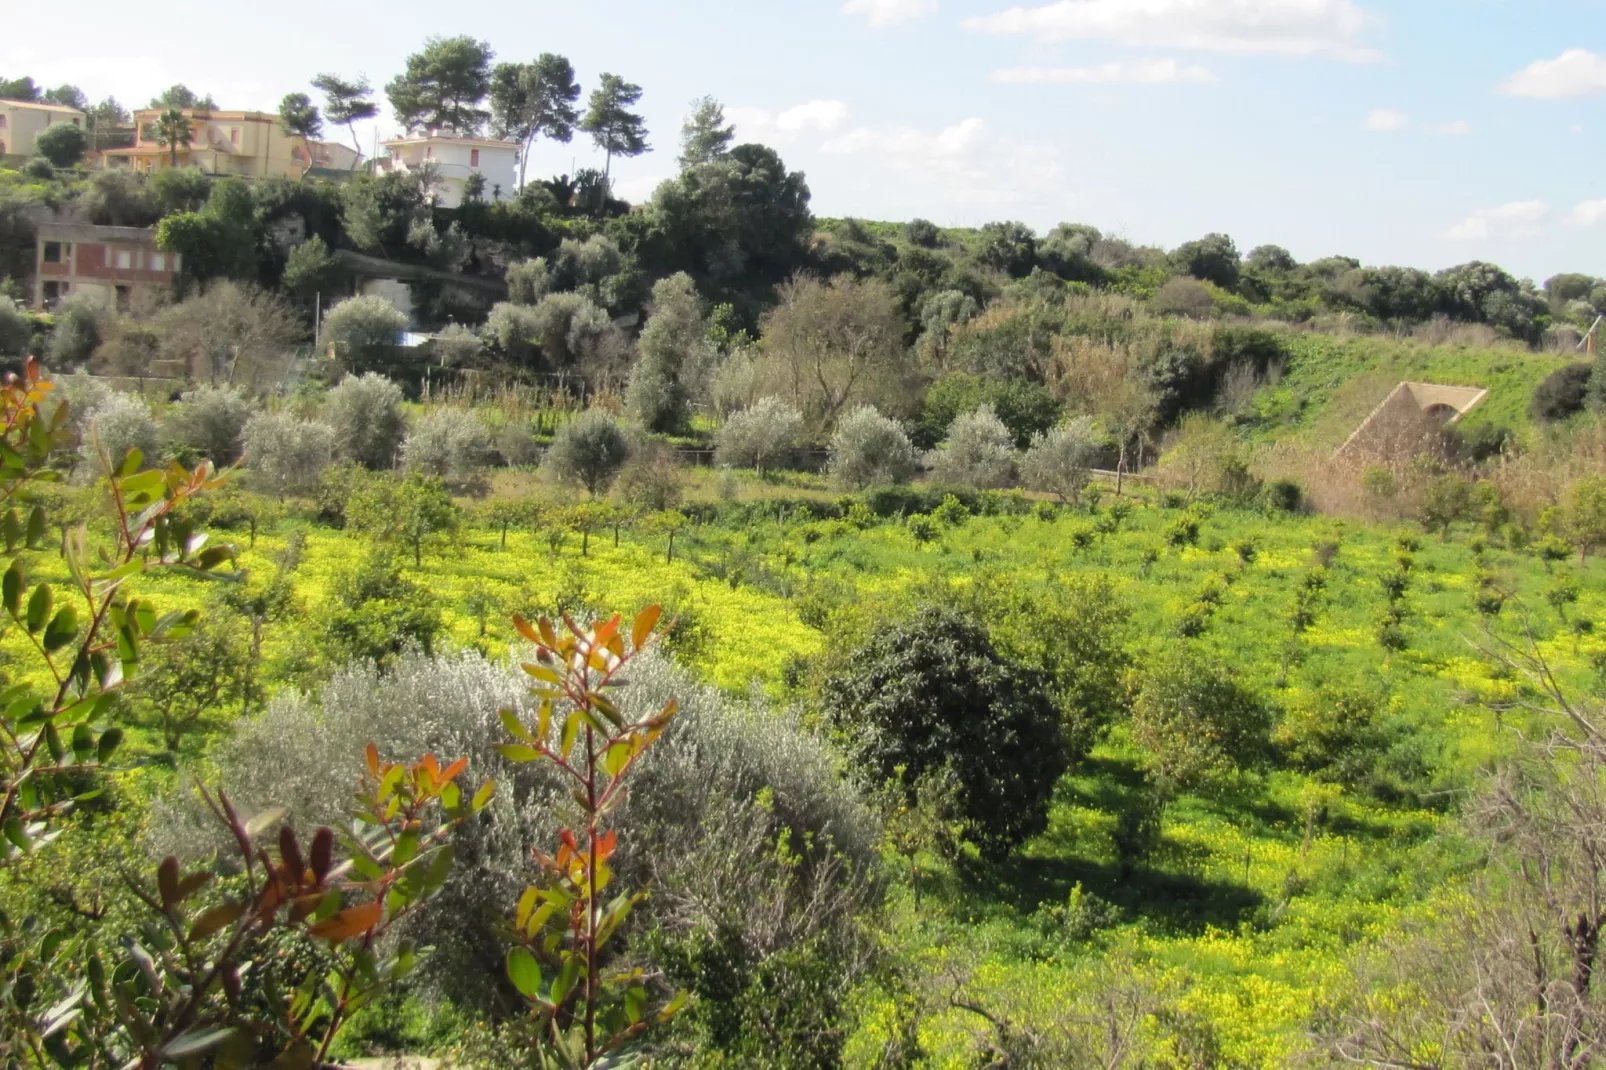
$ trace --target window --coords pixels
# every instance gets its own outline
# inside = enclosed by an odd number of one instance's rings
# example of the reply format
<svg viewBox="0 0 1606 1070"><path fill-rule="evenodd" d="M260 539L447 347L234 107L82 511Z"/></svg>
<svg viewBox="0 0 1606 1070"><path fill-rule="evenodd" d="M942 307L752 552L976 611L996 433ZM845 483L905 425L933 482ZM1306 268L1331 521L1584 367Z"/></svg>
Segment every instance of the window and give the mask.
<svg viewBox="0 0 1606 1070"><path fill-rule="evenodd" d="M71 120L72 124L76 127L81 125L80 119L74 116Z"/></svg>
<svg viewBox="0 0 1606 1070"><path fill-rule="evenodd" d="M0 129L5 129L7 125L7 117L4 113L0 113Z"/></svg>
<svg viewBox="0 0 1606 1070"><path fill-rule="evenodd" d="M237 147L240 143L241 127L230 127L230 141L232 145Z"/></svg>
<svg viewBox="0 0 1606 1070"><path fill-rule="evenodd" d="M480 150L476 148L471 150L470 167L478 167L480 163Z"/></svg>
<svg viewBox="0 0 1606 1070"><path fill-rule="evenodd" d="M116 306L119 311L124 312L128 310L130 299L130 287L125 285L117 285L115 288L115 294Z"/></svg>
<svg viewBox="0 0 1606 1070"><path fill-rule="evenodd" d="M46 308L52 308L59 302L63 289L63 284L56 282L44 282L43 287L43 303Z"/></svg>
<svg viewBox="0 0 1606 1070"><path fill-rule="evenodd" d="M433 146L425 146L424 159L429 160L433 159Z"/></svg>
<svg viewBox="0 0 1606 1070"><path fill-rule="evenodd" d="M116 268L124 270L131 269L133 265L132 260L132 251L125 249L119 249L116 255Z"/></svg>
<svg viewBox="0 0 1606 1070"><path fill-rule="evenodd" d="M159 272L166 270L166 255L161 252L154 252L150 254L149 270Z"/></svg>
<svg viewBox="0 0 1606 1070"><path fill-rule="evenodd" d="M46 263L61 263L63 260L63 248L62 243L56 242L46 242L43 251L43 261Z"/></svg>

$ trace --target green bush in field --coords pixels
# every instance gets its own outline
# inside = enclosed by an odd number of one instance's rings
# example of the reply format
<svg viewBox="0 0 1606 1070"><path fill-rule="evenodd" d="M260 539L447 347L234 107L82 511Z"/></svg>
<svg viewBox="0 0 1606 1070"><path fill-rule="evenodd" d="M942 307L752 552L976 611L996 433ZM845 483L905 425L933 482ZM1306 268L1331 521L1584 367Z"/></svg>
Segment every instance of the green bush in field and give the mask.
<svg viewBox="0 0 1606 1070"><path fill-rule="evenodd" d="M623 430L612 416L602 410L589 409L564 424L557 433L543 463L543 471L557 481L583 487L594 498L607 491L629 458L630 444Z"/></svg>
<svg viewBox="0 0 1606 1070"><path fill-rule="evenodd" d="M899 782L911 798L922 778L948 770L959 785L956 818L964 821L963 837L989 858L999 858L1046 827L1049 803L1056 783L1070 765L1064 735L1043 675L1004 658L978 623L952 610L925 607L908 618L879 626L867 644L852 652L821 684L818 702L861 775L871 783Z"/></svg>
<svg viewBox="0 0 1606 1070"><path fill-rule="evenodd" d="M380 549L369 553L352 573L342 579L325 614L323 627L329 660L337 664L349 661L385 663L414 646L428 653L444 625L436 600L420 586L402 577L389 554Z"/></svg>
<svg viewBox="0 0 1606 1070"><path fill-rule="evenodd" d="M405 424L401 411L403 395L399 386L379 374L370 372L360 376L348 375L326 397L323 419L334 431L336 449L340 456L370 469L384 469L394 466L405 432Z"/></svg>
<svg viewBox="0 0 1606 1070"><path fill-rule="evenodd" d="M848 489L859 490L872 486L907 483L919 469L918 456L905 430L899 422L881 414L871 406L863 405L854 409L839 420L830 442L829 472L836 483Z"/></svg>
<svg viewBox="0 0 1606 1070"><path fill-rule="evenodd" d="M1266 707L1230 674L1187 646L1169 651L1147 666L1132 713L1132 737L1144 752L1144 763L1160 785L1177 791L1214 787L1239 769L1253 766L1267 752L1271 723Z"/></svg>
<svg viewBox="0 0 1606 1070"><path fill-rule="evenodd" d="M252 405L239 389L229 386L201 386L183 393L179 402L168 410L163 421L162 431L167 441L213 461L218 467L226 467L238 459L243 449L243 432L253 413Z"/></svg>

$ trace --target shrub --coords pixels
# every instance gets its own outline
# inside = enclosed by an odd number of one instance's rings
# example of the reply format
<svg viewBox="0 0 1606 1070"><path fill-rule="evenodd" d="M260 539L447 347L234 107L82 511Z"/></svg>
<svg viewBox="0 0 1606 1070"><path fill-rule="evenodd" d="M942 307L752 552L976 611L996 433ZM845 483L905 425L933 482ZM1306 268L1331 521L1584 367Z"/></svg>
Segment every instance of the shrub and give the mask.
<svg viewBox="0 0 1606 1070"><path fill-rule="evenodd" d="M906 483L918 471L918 457L901 423L881 414L871 406L863 405L852 410L839 421L830 441L829 473L840 486L855 490L877 485Z"/></svg>
<svg viewBox="0 0 1606 1070"><path fill-rule="evenodd" d="M288 413L256 413L243 428L244 464L255 482L268 492L281 496L310 493L317 487L320 474L332 461L334 450L334 432L327 424L300 420Z"/></svg>
<svg viewBox="0 0 1606 1070"><path fill-rule="evenodd" d="M521 365L532 364L542 330L542 320L533 308L522 304L503 302L493 305L482 331L482 337L490 341L508 361Z"/></svg>
<svg viewBox="0 0 1606 1070"><path fill-rule="evenodd" d="M1091 417L1080 416L1045 433L1035 436L1022 461L1021 474L1029 488L1056 495L1061 502L1078 502L1090 477L1092 465L1098 453L1098 442Z"/></svg>
<svg viewBox="0 0 1606 1070"><path fill-rule="evenodd" d="M958 785L957 812L947 816L964 824L963 837L987 857L998 858L1046 827L1049 803L1056 783L1069 766L1064 736L1043 676L1003 658L981 627L966 616L941 608L925 608L905 620L884 624L824 682L819 699L826 716L866 777L877 783L898 782L912 803L919 783L930 775L952 775Z"/></svg>
<svg viewBox="0 0 1606 1070"><path fill-rule="evenodd" d="M989 404L984 404L972 412L955 418L943 447L926 455L928 467L939 481L981 489L997 488L1011 485L1015 475L1015 455L1012 436Z"/></svg>
<svg viewBox="0 0 1606 1070"><path fill-rule="evenodd" d="M867 809L837 775L831 749L780 712L733 702L714 689L697 684L662 656L649 653L633 662L618 702L626 718L655 712L674 696L680 713L637 771L615 822L631 831L614 860L617 882L653 890L631 915L630 948L663 951L672 980L710 999L709 1015L740 1015L745 993L819 1004L814 1022L826 1024L869 962L866 922L877 901L878 827ZM466 755L476 778L494 777L498 785L488 821L465 826L457 841L457 864L437 904L411 919L402 935L436 951L421 962L418 976L426 988L481 1011L505 1005L503 925L508 907L542 871L532 850L548 851L568 800L566 786L543 764L508 763L496 746L507 738L497 711L511 708L530 720L529 679L513 664L495 664L474 653L444 658L410 653L398 656L385 672L359 664L338 670L315 698L281 692L261 716L243 723L216 755L221 785L246 813L277 804L289 808L288 820L344 819L363 748L372 740L383 754L430 751ZM156 839L188 853L206 852L214 843L181 796L158 810ZM778 1035L752 1015L715 1040L736 1047L801 1043L806 1037ZM698 1030L714 1024L698 1015Z"/></svg>
<svg viewBox="0 0 1606 1070"><path fill-rule="evenodd" d="M143 454L147 467L159 460L158 431L149 407L142 399L128 394L112 393L86 415L87 436L82 448L97 475L105 475L120 464L130 449L138 448Z"/></svg>
<svg viewBox="0 0 1606 1070"><path fill-rule="evenodd" d="M102 340L106 309L100 302L85 296L72 296L61 302L53 313L53 325L47 354L53 366L60 368L81 365L89 359Z"/></svg>
<svg viewBox="0 0 1606 1070"><path fill-rule="evenodd" d="M626 412L647 431L671 433L683 430L689 422L693 383L698 379L700 367L710 353L706 324L694 282L683 272L659 280L653 287L651 312L638 341L639 358L631 371L626 398Z"/></svg>
<svg viewBox="0 0 1606 1070"><path fill-rule="evenodd" d="M913 435L918 445L933 447L945 438L954 420L984 404L990 405L997 416L1010 431L1017 448L1026 449L1034 436L1051 430L1061 415L1061 406L1043 385L1014 378L999 379L965 372L952 372L935 381L928 390Z"/></svg>
<svg viewBox="0 0 1606 1070"><path fill-rule="evenodd" d="M252 414L252 406L242 393L234 387L202 386L184 393L178 403L168 410L162 427L166 437L173 445L186 448L213 461L218 467L226 467L239 458L242 448L242 433Z"/></svg>
<svg viewBox="0 0 1606 1070"><path fill-rule="evenodd" d="M1564 366L1551 374L1536 387L1529 406L1529 414L1534 420L1551 422L1564 420L1582 411L1586 408L1589 384L1595 366L1587 361Z"/></svg>
<svg viewBox="0 0 1606 1070"><path fill-rule="evenodd" d="M355 570L343 576L324 615L325 653L335 666L350 661L383 664L414 648L429 652L444 623L434 598L427 591L402 577L388 553L378 549L367 556Z"/></svg>
<svg viewBox="0 0 1606 1070"><path fill-rule="evenodd" d="M1144 762L1159 784L1175 791L1212 787L1241 766L1251 765L1267 750L1271 721L1264 706L1226 672L1195 651L1172 650L1148 666L1132 714L1132 738L1144 751Z"/></svg>
<svg viewBox="0 0 1606 1070"><path fill-rule="evenodd" d="M328 394L322 418L334 432L336 450L339 455L371 469L389 468L393 466L405 432L405 425L401 410L403 395L399 386L379 374L370 372L362 375L348 375Z"/></svg>
<svg viewBox="0 0 1606 1070"><path fill-rule="evenodd" d="M417 420L404 441L401 455L403 468L446 479L461 480L485 463L492 449L490 433L472 409L436 406Z"/></svg>
<svg viewBox="0 0 1606 1070"><path fill-rule="evenodd" d="M31 346L32 332L30 322L16 302L9 297L0 295L0 357L21 357L27 355Z"/></svg>
<svg viewBox="0 0 1606 1070"><path fill-rule="evenodd" d="M35 150L56 168L70 168L76 166L82 159L88 147L88 136L84 129L74 123L61 122L52 124L38 134L35 140Z"/></svg>
<svg viewBox="0 0 1606 1070"><path fill-rule="evenodd" d="M800 444L804 428L804 418L796 407L777 397L763 397L754 405L732 415L717 436L716 459L719 464L740 467L752 467L761 474L782 460Z"/></svg>
<svg viewBox="0 0 1606 1070"><path fill-rule="evenodd" d="M1368 784L1391 743L1380 723L1380 705L1377 695L1360 687L1323 687L1293 705L1277 729L1274 739L1289 765L1326 781L1357 789Z"/></svg>
<svg viewBox="0 0 1606 1070"><path fill-rule="evenodd" d="M593 498L607 491L629 458L630 444L615 418L599 409L589 409L564 424L557 433L543 463L543 468L550 477L560 482L583 486Z"/></svg>
<svg viewBox="0 0 1606 1070"><path fill-rule="evenodd" d="M1263 491L1267 507L1274 511L1291 514L1299 511L1303 504L1304 498L1303 489L1299 483L1290 479L1277 479L1267 484Z"/></svg>
<svg viewBox="0 0 1606 1070"><path fill-rule="evenodd" d="M334 344L337 355L354 371L360 372L371 368L393 350L408 327L407 317L385 298L375 295L360 295L346 299L330 309L323 320L322 335Z"/></svg>
<svg viewBox="0 0 1606 1070"><path fill-rule="evenodd" d="M614 489L619 498L627 504L658 513L678 507L682 498L681 473L673 451L657 442L650 439L632 446L630 458L621 471Z"/></svg>
<svg viewBox="0 0 1606 1070"><path fill-rule="evenodd" d="M1455 522L1466 518L1471 508L1471 487L1465 480L1455 474L1446 474L1432 480L1424 492L1420 508L1420 518L1426 530L1439 532L1442 541L1447 540L1451 528Z"/></svg>
<svg viewBox="0 0 1606 1070"><path fill-rule="evenodd" d="M473 366L483 352L484 346L479 336L469 327L454 323L447 326L431 339L429 347L443 367L460 368Z"/></svg>

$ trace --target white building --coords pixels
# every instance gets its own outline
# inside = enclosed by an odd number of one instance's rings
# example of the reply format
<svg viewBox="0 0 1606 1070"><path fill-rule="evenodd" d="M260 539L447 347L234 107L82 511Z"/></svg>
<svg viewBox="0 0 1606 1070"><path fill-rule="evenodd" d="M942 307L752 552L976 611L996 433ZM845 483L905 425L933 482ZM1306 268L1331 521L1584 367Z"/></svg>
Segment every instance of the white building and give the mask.
<svg viewBox="0 0 1606 1070"><path fill-rule="evenodd" d="M29 156L35 153L35 137L53 124L68 122L81 128L86 128L86 114L78 109L40 102L9 100L0 100L0 156Z"/></svg>
<svg viewBox="0 0 1606 1070"><path fill-rule="evenodd" d="M488 201L511 199L516 192L518 145L512 142L488 139L453 137L431 134L426 136L401 138L383 143L389 155L376 161L378 171L414 171L432 167L437 178L436 203L445 208L456 208L463 202L465 186L470 176L477 174L484 179L483 198Z"/></svg>

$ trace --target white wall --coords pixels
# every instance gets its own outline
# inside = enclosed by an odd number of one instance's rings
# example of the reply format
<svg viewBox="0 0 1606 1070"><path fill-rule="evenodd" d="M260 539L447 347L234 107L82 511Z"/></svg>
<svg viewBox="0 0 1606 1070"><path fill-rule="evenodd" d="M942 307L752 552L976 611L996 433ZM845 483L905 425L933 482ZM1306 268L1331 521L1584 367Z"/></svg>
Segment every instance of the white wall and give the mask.
<svg viewBox="0 0 1606 1070"><path fill-rule="evenodd" d="M442 180L437 202L443 207L454 208L461 205L466 179L477 172L485 178L485 199L509 199L515 194L517 146L510 144L465 143L445 138L433 138L428 140L387 146L393 158L388 165L410 170L432 163ZM478 151L478 163L474 164L474 154Z"/></svg>

